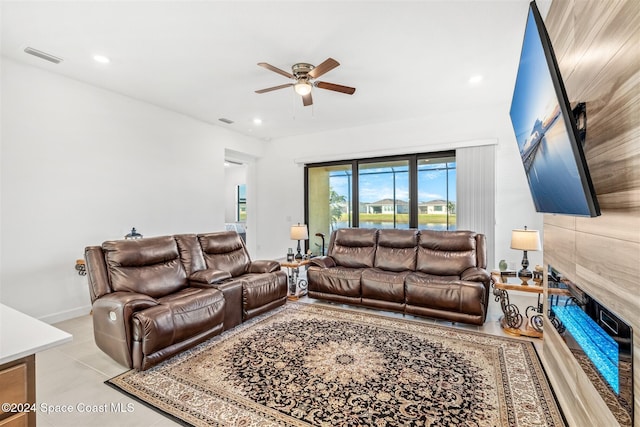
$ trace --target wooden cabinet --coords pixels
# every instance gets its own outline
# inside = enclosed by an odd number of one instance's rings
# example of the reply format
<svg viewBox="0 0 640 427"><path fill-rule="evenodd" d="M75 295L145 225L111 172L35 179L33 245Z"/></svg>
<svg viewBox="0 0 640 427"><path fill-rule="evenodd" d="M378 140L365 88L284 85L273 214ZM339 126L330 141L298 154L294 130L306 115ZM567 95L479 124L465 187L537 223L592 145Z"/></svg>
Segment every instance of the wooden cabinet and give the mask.
<svg viewBox="0 0 640 427"><path fill-rule="evenodd" d="M0 365L0 404L13 404L20 408L26 408L35 405L35 354ZM27 426L31 427L36 425L36 415L35 411L17 412L10 411L5 412L3 407L0 407L0 427L10 427Z"/></svg>
<svg viewBox="0 0 640 427"><path fill-rule="evenodd" d="M0 422L0 427L25 427L30 426L29 421L29 414L25 413L19 413L1 421Z"/></svg>
<svg viewBox="0 0 640 427"><path fill-rule="evenodd" d="M7 306L0 304L0 325L5 326L0 328L0 409L2 404L11 404L15 406L0 410L0 427L36 426L35 400L36 396L35 381L35 354L66 342L71 341L73 337L69 334ZM13 410L18 410L25 410L19 413Z"/></svg>

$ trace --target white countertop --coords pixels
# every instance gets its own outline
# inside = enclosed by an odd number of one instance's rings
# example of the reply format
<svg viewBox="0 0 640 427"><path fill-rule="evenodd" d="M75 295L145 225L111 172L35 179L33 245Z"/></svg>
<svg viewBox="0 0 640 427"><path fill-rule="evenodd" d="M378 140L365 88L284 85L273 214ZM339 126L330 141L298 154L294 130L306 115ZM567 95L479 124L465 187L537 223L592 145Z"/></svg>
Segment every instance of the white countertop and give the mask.
<svg viewBox="0 0 640 427"><path fill-rule="evenodd" d="M56 346L72 340L72 335L5 305L0 304L0 365Z"/></svg>

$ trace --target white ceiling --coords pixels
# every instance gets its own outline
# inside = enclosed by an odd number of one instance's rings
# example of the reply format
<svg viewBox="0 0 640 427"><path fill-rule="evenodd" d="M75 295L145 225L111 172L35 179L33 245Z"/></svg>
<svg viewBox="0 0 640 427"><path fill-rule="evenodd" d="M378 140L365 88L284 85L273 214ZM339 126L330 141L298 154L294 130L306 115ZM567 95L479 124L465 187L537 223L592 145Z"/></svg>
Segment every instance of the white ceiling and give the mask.
<svg viewBox="0 0 640 427"><path fill-rule="evenodd" d="M438 113L500 106L509 109L529 0L369 1L235 1L43 1L1 1L2 54L7 57L104 88L248 135L267 140L275 138L390 121L418 118ZM358 88L353 96L315 88L312 107L303 107L300 97L290 88L258 95L255 90L290 82L284 77L255 65L264 61L287 71L296 61L318 64L331 56L342 64L318 79ZM57 65L23 53L28 46L65 59ZM100 64L91 59L95 53L110 57L110 64ZM483 75L483 81L474 85L467 81L474 75ZM537 2L545 15L551 0ZM234 124L223 124L218 118L232 119ZM262 125L253 124L254 117L262 119Z"/></svg>

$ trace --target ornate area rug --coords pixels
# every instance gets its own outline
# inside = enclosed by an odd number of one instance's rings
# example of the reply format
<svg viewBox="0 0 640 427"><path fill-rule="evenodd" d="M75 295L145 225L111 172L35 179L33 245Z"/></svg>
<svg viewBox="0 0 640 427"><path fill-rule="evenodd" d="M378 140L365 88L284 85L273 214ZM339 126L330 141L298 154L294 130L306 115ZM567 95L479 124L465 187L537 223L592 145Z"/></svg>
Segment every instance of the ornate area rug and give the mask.
<svg viewBox="0 0 640 427"><path fill-rule="evenodd" d="M313 304L289 304L224 333L145 372L129 371L108 381L110 385L187 424L201 426L564 426L563 420L532 343L407 320Z"/></svg>

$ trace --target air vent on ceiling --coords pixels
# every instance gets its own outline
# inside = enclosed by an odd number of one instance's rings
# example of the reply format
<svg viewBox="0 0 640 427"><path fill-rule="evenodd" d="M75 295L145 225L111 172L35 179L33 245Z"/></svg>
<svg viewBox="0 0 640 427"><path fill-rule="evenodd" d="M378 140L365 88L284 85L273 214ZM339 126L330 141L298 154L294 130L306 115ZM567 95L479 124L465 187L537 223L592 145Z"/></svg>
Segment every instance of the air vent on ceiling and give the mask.
<svg viewBox="0 0 640 427"><path fill-rule="evenodd" d="M223 122L227 124L232 124L235 123L231 120L226 118L219 118L219 121Z"/></svg>
<svg viewBox="0 0 640 427"><path fill-rule="evenodd" d="M64 60L62 59L52 55L45 52L40 51L36 49L30 48L32 47L28 47L23 50L27 53L40 58L56 64L58 64Z"/></svg>

